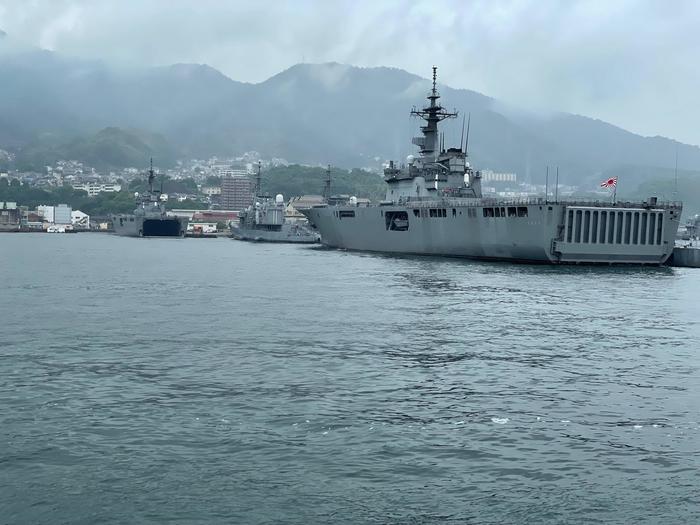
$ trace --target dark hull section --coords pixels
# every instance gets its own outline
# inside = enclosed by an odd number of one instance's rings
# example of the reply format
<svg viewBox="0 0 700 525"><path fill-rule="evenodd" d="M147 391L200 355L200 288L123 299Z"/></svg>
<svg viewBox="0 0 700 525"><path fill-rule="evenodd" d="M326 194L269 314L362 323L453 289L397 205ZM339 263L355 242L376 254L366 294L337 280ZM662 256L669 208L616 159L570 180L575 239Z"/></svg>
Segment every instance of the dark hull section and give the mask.
<svg viewBox="0 0 700 525"><path fill-rule="evenodd" d="M114 232L118 235L122 236L137 237L184 237L187 227L188 220L175 217L157 217L145 218L133 215L119 215L113 217Z"/></svg>
<svg viewBox="0 0 700 525"><path fill-rule="evenodd" d="M147 237L177 237L181 236L181 225L180 221L176 219L172 220L148 219L143 221L142 228L142 236Z"/></svg>

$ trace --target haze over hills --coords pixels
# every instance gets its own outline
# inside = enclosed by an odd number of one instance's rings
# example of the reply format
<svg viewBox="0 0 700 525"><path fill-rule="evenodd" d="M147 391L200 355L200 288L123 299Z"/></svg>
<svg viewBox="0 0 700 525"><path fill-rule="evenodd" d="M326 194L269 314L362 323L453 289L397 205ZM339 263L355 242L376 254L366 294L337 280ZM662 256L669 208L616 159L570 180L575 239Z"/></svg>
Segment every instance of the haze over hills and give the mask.
<svg viewBox="0 0 700 525"><path fill-rule="evenodd" d="M179 64L164 67L120 69L99 62L74 59L44 50L7 48L7 36L0 43L0 148L20 151L35 148L43 133L66 137L64 142L87 140L103 128L139 129L162 135L170 145L160 142L157 149L172 155L195 157L235 154L254 149L268 157L281 156L293 162L328 163L348 167L375 165L387 159L401 160L414 151L409 139L418 132L419 121L409 118L410 108L424 104L430 81L405 71L391 68L360 68L335 63L298 64L256 85L234 81L207 65ZM598 120L565 113L538 115L522 111L473 91L439 85L444 106L471 113L470 154L477 168L517 172L521 180L543 181L545 165L560 166L562 181L572 182L597 179L603 173L613 173L620 167L641 166L636 183L653 176L654 168L673 168L677 151L679 169L696 170L700 165L700 148L660 137L643 137ZM444 127L447 146L459 143L462 118L449 121ZM136 160L139 147L128 155L114 155L105 164Z"/></svg>

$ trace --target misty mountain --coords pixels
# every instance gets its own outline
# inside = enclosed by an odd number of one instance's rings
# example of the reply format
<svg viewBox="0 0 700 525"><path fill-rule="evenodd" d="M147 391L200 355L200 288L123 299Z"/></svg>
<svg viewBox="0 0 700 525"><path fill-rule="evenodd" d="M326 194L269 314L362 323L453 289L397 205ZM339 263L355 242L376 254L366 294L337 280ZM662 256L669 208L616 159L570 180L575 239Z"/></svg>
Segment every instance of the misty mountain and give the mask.
<svg viewBox="0 0 700 525"><path fill-rule="evenodd" d="M369 166L388 159L402 160L415 150L409 139L419 133L420 121L409 118L410 107L424 104L430 81L397 68L361 68L332 63L296 65L258 84L240 83L205 65L186 64L140 69L119 69L96 61L76 60L52 52L29 49L2 53L7 37L0 41L0 148L22 150L46 133L85 135L110 127L145 130L163 135L180 156L230 155L248 150L257 150L267 157L276 156L303 163L328 163L348 167ZM472 115L469 149L473 164L478 168L517 172L521 180L543 182L545 165L560 166L562 181L592 180L621 167L671 168L677 151L679 168L693 169L700 165L700 148L660 137L642 137L596 119L558 112L545 116L525 112L473 91L439 85L444 107ZM461 136L462 118L445 122L446 145L458 145ZM645 181L654 171L646 168L633 176Z"/></svg>

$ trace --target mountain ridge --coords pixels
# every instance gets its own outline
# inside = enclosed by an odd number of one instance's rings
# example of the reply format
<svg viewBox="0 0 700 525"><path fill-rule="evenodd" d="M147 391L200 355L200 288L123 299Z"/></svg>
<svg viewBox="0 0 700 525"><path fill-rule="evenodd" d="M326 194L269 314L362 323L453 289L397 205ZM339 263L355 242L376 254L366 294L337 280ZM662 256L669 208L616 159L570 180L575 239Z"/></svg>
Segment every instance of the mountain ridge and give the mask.
<svg viewBox="0 0 700 525"><path fill-rule="evenodd" d="M91 134L107 127L136 128L163 135L179 155L192 157L227 156L254 149L269 157L286 157L289 161L313 164L330 163L347 167L377 166L387 159L401 160L414 151L409 139L419 133L420 122L407 118L411 107L423 105L431 81L404 70L390 67L359 67L341 63L296 64L256 84L237 81L206 64L181 63L147 68L117 69L99 61L74 59L52 52L35 49L15 54L0 53L0 76L8 80L0 84L0 147L20 149L41 132ZM572 182L591 179L618 166L640 165L667 168L673 164L677 150L680 169L694 169L700 166L700 148L663 137L644 137L599 119L561 112L542 116L516 108L479 92L438 84L444 106L471 114L470 155L476 168L518 172L519 179L541 182L546 165L561 167L562 180ZM462 119L445 122L446 144L458 143Z"/></svg>

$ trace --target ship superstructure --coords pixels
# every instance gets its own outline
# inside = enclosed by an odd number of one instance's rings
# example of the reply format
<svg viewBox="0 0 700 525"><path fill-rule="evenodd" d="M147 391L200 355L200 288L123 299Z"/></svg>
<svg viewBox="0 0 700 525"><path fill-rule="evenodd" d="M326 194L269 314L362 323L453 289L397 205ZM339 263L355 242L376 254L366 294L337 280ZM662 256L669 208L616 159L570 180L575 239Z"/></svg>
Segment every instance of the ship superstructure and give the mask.
<svg viewBox="0 0 700 525"><path fill-rule="evenodd" d="M132 214L119 214L112 217L113 227L116 234L124 236L141 237L184 237L187 229L188 222L187 218L168 216L165 206L165 196L162 191L154 188L155 175L151 159L151 164L148 174L148 191L141 195L135 194L139 204Z"/></svg>
<svg viewBox="0 0 700 525"><path fill-rule="evenodd" d="M653 197L644 202L550 201L546 197L508 200L482 197L481 174L469 165L466 143L456 148L444 148L437 126L445 118L456 118L457 112L448 112L440 105L434 66L432 88L427 97L428 103L421 109L413 109L411 114L424 120L420 136L412 140L419 150L417 156L409 156L404 167L391 162L383 172L387 186L386 199L377 205L359 206L353 203L328 203L303 211L321 233L322 243L330 247L379 252L456 256L484 259L547 263L596 263L663 264L671 254L682 209L681 203L660 203Z"/></svg>

